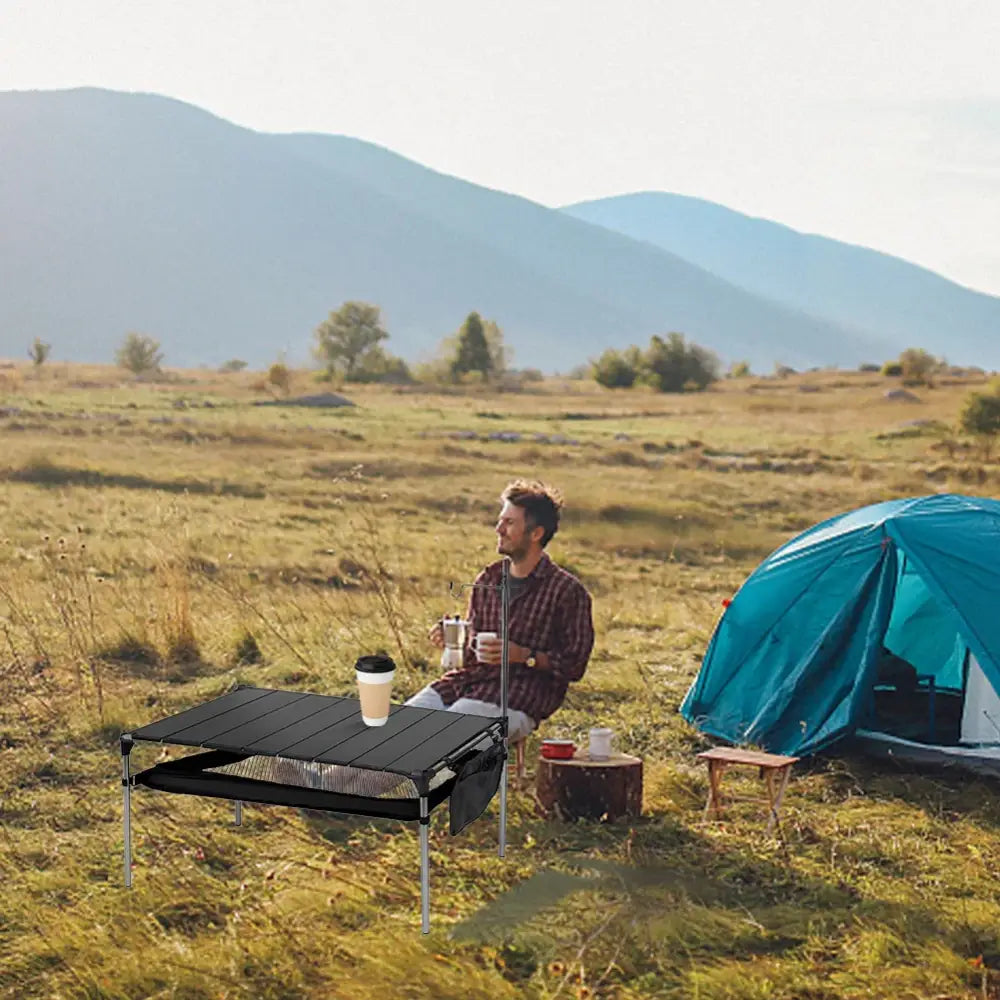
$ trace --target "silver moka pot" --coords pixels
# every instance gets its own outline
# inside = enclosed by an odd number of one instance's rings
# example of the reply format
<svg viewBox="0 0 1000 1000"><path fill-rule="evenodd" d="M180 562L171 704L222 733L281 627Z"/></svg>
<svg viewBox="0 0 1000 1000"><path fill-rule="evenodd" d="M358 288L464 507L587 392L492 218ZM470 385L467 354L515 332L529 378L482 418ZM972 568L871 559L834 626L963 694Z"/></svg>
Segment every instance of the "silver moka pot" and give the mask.
<svg viewBox="0 0 1000 1000"><path fill-rule="evenodd" d="M470 622L457 616L445 616L441 621L445 646L441 659L441 666L448 669L455 669L462 666L463 660L463 652Z"/></svg>

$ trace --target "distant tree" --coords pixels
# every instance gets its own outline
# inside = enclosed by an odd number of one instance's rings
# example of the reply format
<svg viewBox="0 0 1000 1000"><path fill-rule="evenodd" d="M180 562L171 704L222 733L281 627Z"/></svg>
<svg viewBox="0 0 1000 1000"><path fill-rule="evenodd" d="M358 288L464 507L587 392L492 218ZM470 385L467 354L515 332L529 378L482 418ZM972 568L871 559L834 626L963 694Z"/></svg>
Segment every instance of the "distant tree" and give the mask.
<svg viewBox="0 0 1000 1000"><path fill-rule="evenodd" d="M245 360L233 358L225 362L220 366L219 371L223 373L236 373L242 371L247 368L247 363Z"/></svg>
<svg viewBox="0 0 1000 1000"><path fill-rule="evenodd" d="M796 369L792 367L779 362L775 362L774 367L774 375L779 378L785 378L789 376L797 374Z"/></svg>
<svg viewBox="0 0 1000 1000"><path fill-rule="evenodd" d="M365 363L366 356L390 336L382 325L379 307L363 302L347 301L316 328L315 333L317 343L314 349L315 356L325 364L328 375L340 374L349 381Z"/></svg>
<svg viewBox="0 0 1000 1000"><path fill-rule="evenodd" d="M43 341L36 337L33 341L28 353L30 359L36 368L44 364L51 352L51 345Z"/></svg>
<svg viewBox="0 0 1000 1000"><path fill-rule="evenodd" d="M861 363L858 367L858 371L864 373L877 373L881 371L881 366L875 363Z"/></svg>
<svg viewBox="0 0 1000 1000"><path fill-rule="evenodd" d="M470 373L478 373L481 378L496 378L509 370L514 351L505 343L501 327L493 320L483 319L477 312L469 314L458 331L443 338L438 346L435 357L416 366L415 375L417 380L430 383L457 382Z"/></svg>
<svg viewBox="0 0 1000 1000"><path fill-rule="evenodd" d="M592 376L597 383L605 387L613 389L620 388L631 388L635 383L639 373L638 366L622 352L609 348L592 364Z"/></svg>
<svg viewBox="0 0 1000 1000"><path fill-rule="evenodd" d="M886 361L881 367L880 371L883 376L890 377L895 377L903 375L903 368L901 363L897 361Z"/></svg>
<svg viewBox="0 0 1000 1000"><path fill-rule="evenodd" d="M453 378L457 379L476 371L486 378L494 373L494 361L481 317L477 312L470 312L457 333L455 352L450 362L450 371Z"/></svg>
<svg viewBox="0 0 1000 1000"><path fill-rule="evenodd" d="M742 360L731 363L728 373L728 377L733 378L737 378L746 377L752 374L749 361Z"/></svg>
<svg viewBox="0 0 1000 1000"><path fill-rule="evenodd" d="M671 331L665 339L655 334L642 357L643 364L640 380L661 392L699 391L719 378L720 361L714 353L694 343L687 343L683 334Z"/></svg>
<svg viewBox="0 0 1000 1000"><path fill-rule="evenodd" d="M151 337L135 332L129 332L115 354L116 364L137 375L150 374L159 371L163 360L159 342Z"/></svg>
<svg viewBox="0 0 1000 1000"><path fill-rule="evenodd" d="M509 369L513 358L513 349L506 344L502 330L494 320L483 320L483 330L486 340L492 364L492 374L501 375Z"/></svg>
<svg viewBox="0 0 1000 1000"><path fill-rule="evenodd" d="M926 350L919 348L908 348L901 353L898 359L904 381L910 384L931 384L933 374L940 369L940 362Z"/></svg>

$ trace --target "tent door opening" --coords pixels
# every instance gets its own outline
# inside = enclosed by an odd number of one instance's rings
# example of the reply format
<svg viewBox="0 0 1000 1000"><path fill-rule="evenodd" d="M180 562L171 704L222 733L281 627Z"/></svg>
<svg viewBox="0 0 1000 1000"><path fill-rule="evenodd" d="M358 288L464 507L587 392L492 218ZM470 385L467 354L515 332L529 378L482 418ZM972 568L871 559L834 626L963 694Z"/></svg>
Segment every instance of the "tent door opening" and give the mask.
<svg viewBox="0 0 1000 1000"><path fill-rule="evenodd" d="M907 557L901 555L891 616L876 663L865 728L903 739L938 746L1000 744L1000 697L975 661L959 631L954 612L937 601Z"/></svg>

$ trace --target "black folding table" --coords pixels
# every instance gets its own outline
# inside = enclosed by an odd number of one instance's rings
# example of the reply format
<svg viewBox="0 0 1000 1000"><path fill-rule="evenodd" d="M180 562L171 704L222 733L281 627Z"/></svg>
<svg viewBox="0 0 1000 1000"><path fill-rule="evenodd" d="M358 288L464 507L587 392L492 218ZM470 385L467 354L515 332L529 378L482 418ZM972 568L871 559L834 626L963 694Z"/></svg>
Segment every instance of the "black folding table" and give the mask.
<svg viewBox="0 0 1000 1000"><path fill-rule="evenodd" d="M122 781L124 793L124 869L126 886L131 886L131 788L139 784L166 791L235 800L236 824L242 823L242 802L269 803L420 822L422 931L429 933L429 862L428 831L431 810L449 798L452 834L481 813L500 786L499 855L505 856L507 731L503 715L494 718L405 706L392 706L386 725L372 728L363 723L358 699L254 687L243 687L121 736ZM138 740L200 748L203 752L159 764L130 776L129 754Z"/></svg>
<svg viewBox="0 0 1000 1000"><path fill-rule="evenodd" d="M385 726L371 728L363 722L358 699L242 686L213 700L120 736L124 807L124 867L126 888L131 886L131 787L140 784L167 791L235 800L236 824L241 824L243 801L287 805L420 822L422 932L429 933L429 826L431 810L448 798L453 835L481 813L500 787L499 856L505 856L507 797L510 559L503 560L500 585L467 583L460 588L496 589L500 594L501 699L497 718L394 705ZM204 751L130 775L129 756L136 740L200 747Z"/></svg>

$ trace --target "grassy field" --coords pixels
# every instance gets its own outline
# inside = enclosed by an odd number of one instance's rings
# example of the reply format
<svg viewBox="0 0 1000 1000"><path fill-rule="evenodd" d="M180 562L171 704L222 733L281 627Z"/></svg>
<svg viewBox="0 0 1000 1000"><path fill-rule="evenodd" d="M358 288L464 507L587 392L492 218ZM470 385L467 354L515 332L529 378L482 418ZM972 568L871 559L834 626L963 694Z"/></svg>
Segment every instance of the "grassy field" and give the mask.
<svg viewBox="0 0 1000 1000"><path fill-rule="evenodd" d="M253 376L181 372L159 383L132 383L109 369L0 370L0 999L51 998L546 998L976 998L1000 996L1000 813L995 786L968 777L912 771L847 755L799 764L787 795L780 837L767 838L760 804L734 804L724 822L701 822L707 779L693 755L710 744L676 715L726 599L768 551L817 520L875 500L940 491L1000 495L1000 468L950 431L972 380L917 390L921 402L888 401L882 376L824 371L781 379L736 379L702 395L662 396L552 380L521 393L357 390L352 408L261 407ZM354 657L383 647L401 664L400 700L438 673L425 633L434 617L457 610L447 583L469 581L494 552L492 527L502 486L515 475L542 477L564 489L568 508L550 553L581 576L594 595L597 645L586 675L542 734L582 739L596 721L614 728L620 748L645 758L644 814L626 824L565 824L540 817L529 788L511 794L508 858L496 858L496 809L453 839L440 815L431 827L432 935L420 936L417 829L385 821L311 820L290 809L249 806L235 829L229 804L138 789L133 796L134 890L122 889L118 734L242 684L352 694ZM755 777L731 774L726 789L758 794ZM160 750L140 744L132 756L137 768L153 762ZM322 389L300 373L296 393Z"/></svg>

